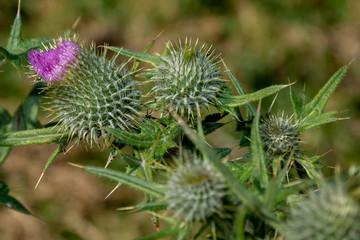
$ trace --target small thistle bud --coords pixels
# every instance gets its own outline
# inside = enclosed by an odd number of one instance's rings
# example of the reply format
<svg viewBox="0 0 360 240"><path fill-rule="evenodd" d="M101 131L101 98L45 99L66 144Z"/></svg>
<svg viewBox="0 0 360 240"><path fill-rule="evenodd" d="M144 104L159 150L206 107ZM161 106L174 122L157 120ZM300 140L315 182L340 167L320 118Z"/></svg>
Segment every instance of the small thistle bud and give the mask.
<svg viewBox="0 0 360 240"><path fill-rule="evenodd" d="M352 197L347 192L342 184L337 183L336 185L332 185L328 184L324 186L317 192L311 193L307 199L298 203L292 210L286 225L284 227L284 234L287 240L306 240L310 239L317 240L327 239L336 240L355 240L359 239L360 233L360 207Z"/></svg>
<svg viewBox="0 0 360 240"><path fill-rule="evenodd" d="M180 115L191 119L200 112L200 108L204 107L208 108L211 105L220 104L217 99L217 94L222 90L224 83L222 78L221 69L219 65L218 58L213 56L213 52L210 47L204 45L199 49L197 49L197 42L193 45L186 41L184 45L180 42L176 47L169 43L165 52L161 57L161 63L154 67L152 71L152 76L151 81L156 84L150 92L154 97L155 110L159 109L163 112L173 109Z"/></svg>
<svg viewBox="0 0 360 240"><path fill-rule="evenodd" d="M289 153L293 150L298 150L300 140L299 139L300 134L299 131L299 125L293 122L292 117L288 117L283 114L278 116L272 115L267 118L263 119L263 120L260 126L260 133L262 137L264 148L269 155L281 155Z"/></svg>
<svg viewBox="0 0 360 240"><path fill-rule="evenodd" d="M201 161L197 160L193 162L188 162L180 166L167 182L167 192L164 199L168 202L168 210L175 210L175 216L179 217L183 217L186 222L190 222L202 220L215 214L219 216L223 216L223 199L226 194L226 186L224 181L220 176L207 161Z"/></svg>
<svg viewBox="0 0 360 240"><path fill-rule="evenodd" d="M48 83L49 83L45 90L47 98L50 99L50 110L55 114L55 118L59 120L58 124L62 130L67 131L71 138L76 135L82 140L92 145L93 142L100 144L99 139L102 138L104 142L104 146L107 146L111 137L103 128L115 128L125 130L132 127L140 105L139 99L141 94L140 90L136 89L137 83L133 80L132 72L127 72L124 67L126 65L116 66L114 58L110 60L106 60L106 52L98 56L94 50L89 51L81 47L73 41L60 39L55 41L48 51L32 50L28 52L28 61L35 72L37 77Z"/></svg>

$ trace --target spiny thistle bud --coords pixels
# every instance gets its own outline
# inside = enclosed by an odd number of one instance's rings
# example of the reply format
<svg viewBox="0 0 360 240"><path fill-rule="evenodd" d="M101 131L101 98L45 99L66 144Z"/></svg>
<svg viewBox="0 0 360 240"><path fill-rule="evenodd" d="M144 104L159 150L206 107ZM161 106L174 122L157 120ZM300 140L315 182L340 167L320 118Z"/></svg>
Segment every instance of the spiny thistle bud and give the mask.
<svg viewBox="0 0 360 240"><path fill-rule="evenodd" d="M179 217L183 217L186 222L190 222L202 220L215 214L222 217L224 212L223 207L223 199L226 194L226 186L224 181L211 165L206 161L197 160L193 162L188 162L180 166L167 182L167 192L164 199L168 202L168 210L175 210L175 216Z"/></svg>
<svg viewBox="0 0 360 240"><path fill-rule="evenodd" d="M213 57L213 52L210 47L204 45L199 49L197 49L197 41L193 46L190 41L186 41L185 44L180 43L175 48L170 42L161 58L161 63L154 67L152 74L151 81L156 84L150 92L154 97L153 103L155 104L155 109L159 109L163 112L173 109L180 115L191 119L200 112L201 107L208 107L211 105L220 104L217 99L217 95L222 89L224 85L217 55Z"/></svg>
<svg viewBox="0 0 360 240"><path fill-rule="evenodd" d="M350 196L345 188L342 184L338 183L334 185L328 184L324 186L317 192L311 193L307 199L298 203L292 211L291 210L290 216L284 228L284 232L286 239L293 240L306 240L310 239L315 240L329 239L334 240L355 240L359 239L360 233L360 207L354 199Z"/></svg>
<svg viewBox="0 0 360 240"><path fill-rule="evenodd" d="M260 128L260 132L266 152L270 155L281 155L289 153L293 150L298 150L300 140L299 139L300 134L299 131L299 125L293 122L292 117L288 117L283 114L278 116L276 115L272 115L267 118L263 119Z"/></svg>
<svg viewBox="0 0 360 240"><path fill-rule="evenodd" d="M127 72L124 67L126 65L116 66L114 58L108 61L106 58L106 52L98 56L95 50L89 51L81 47L73 41L60 39L54 41L49 50L44 51L38 50L31 50L28 54L28 61L31 65L32 70L35 71L37 77L50 84L45 89L47 97L50 99L50 109L56 116L59 121L58 124L63 131L67 131L71 137L77 135L79 138L92 145L93 142L99 143L100 136L107 146L111 136L103 128L115 128L124 130L131 128L140 105L139 100L141 94L140 90L136 89L137 83L133 80L132 72Z"/></svg>

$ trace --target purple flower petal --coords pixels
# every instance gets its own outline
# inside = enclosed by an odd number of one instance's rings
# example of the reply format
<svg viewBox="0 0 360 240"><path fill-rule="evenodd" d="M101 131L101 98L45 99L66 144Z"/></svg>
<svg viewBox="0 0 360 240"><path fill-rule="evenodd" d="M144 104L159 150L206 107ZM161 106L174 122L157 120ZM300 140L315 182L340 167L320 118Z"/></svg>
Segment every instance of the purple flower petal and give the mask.
<svg viewBox="0 0 360 240"><path fill-rule="evenodd" d="M33 66L33 70L46 82L50 83L62 80L63 78L63 74L67 72L66 68L72 65L76 61L76 57L80 50L79 46L75 43L70 41L63 40L55 49L51 49L45 52L37 50L30 50L28 53L28 62Z"/></svg>

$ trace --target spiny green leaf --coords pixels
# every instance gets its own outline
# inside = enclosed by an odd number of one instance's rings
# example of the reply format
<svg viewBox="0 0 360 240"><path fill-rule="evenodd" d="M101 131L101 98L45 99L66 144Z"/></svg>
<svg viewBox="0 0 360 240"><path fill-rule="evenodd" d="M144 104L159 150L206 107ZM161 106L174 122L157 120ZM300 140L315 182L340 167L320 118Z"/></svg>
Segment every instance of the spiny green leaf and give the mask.
<svg viewBox="0 0 360 240"><path fill-rule="evenodd" d="M49 41L49 39L41 38L22 40L22 24L20 12L20 0L18 6L18 11L11 28L10 35L7 44L7 48L0 47L0 53L5 59L9 61L17 68L19 68L23 62L27 54L28 50L40 47L43 42Z"/></svg>
<svg viewBox="0 0 360 240"><path fill-rule="evenodd" d="M310 115L301 125L300 132L302 132L314 127L319 126L324 124L333 122L339 120L339 118L335 116L339 113L335 112L327 112L317 115Z"/></svg>
<svg viewBox="0 0 360 240"><path fill-rule="evenodd" d="M152 146L154 142L154 140L153 136L146 136L134 133L127 132L122 130L110 128L109 128L107 129L106 129L109 133L115 136L120 141L124 143L129 145L134 146L141 148L148 148Z"/></svg>
<svg viewBox="0 0 360 240"><path fill-rule="evenodd" d="M146 54L155 43L156 42L156 38L152 40L145 48L142 52L142 53ZM135 70L137 69L140 62L140 60L137 60L134 64L132 68L133 71L137 71Z"/></svg>
<svg viewBox="0 0 360 240"><path fill-rule="evenodd" d="M311 178L315 180L317 180L321 179L321 177L319 173L316 170L312 162L308 160L304 159L296 159L297 162L304 168L307 173L307 175Z"/></svg>
<svg viewBox="0 0 360 240"><path fill-rule="evenodd" d="M83 166L84 170L93 174L107 178L127 185L142 191L155 197L162 197L164 194L164 190L162 186L153 182L149 182L145 180L117 171L114 170L91 166Z"/></svg>
<svg viewBox="0 0 360 240"><path fill-rule="evenodd" d="M284 88L285 88L291 85L275 85L268 87L255 92L243 95L237 96L223 96L218 100L224 105L230 107L235 107L244 105L248 103L256 101L273 94L279 91Z"/></svg>
<svg viewBox="0 0 360 240"><path fill-rule="evenodd" d="M159 58L153 55L145 53L146 52L139 52L127 49L111 46L107 47L105 47L113 51L121 54L130 58L133 58L140 61L147 62L155 66L156 65L160 64L161 62Z"/></svg>
<svg viewBox="0 0 360 240"><path fill-rule="evenodd" d="M300 115L301 116L304 109L305 103L305 94L303 93L302 92L299 98L298 98L292 88L290 86L290 97L293 109L294 116L294 120L296 121L300 119Z"/></svg>
<svg viewBox="0 0 360 240"><path fill-rule="evenodd" d="M167 203L165 202L147 202L145 203L139 204L135 207L140 211L153 211L166 210L167 206Z"/></svg>
<svg viewBox="0 0 360 240"><path fill-rule="evenodd" d="M142 163L140 159L137 158L122 151L118 151L123 160L129 164L129 166L133 168L137 168L137 167L141 166Z"/></svg>
<svg viewBox="0 0 360 240"><path fill-rule="evenodd" d="M45 173L50 166L58 155L66 150L67 142L63 141L64 142L60 142L58 147L49 158L47 162L46 163L41 175L40 176L36 184L35 189L36 189Z"/></svg>
<svg viewBox="0 0 360 240"><path fill-rule="evenodd" d="M233 173L236 177L239 182L242 183L243 183L250 179L253 174L253 166L252 162L228 162L227 164L229 168Z"/></svg>
<svg viewBox="0 0 360 240"><path fill-rule="evenodd" d="M177 146L173 140L182 130L177 125L173 123L169 126L165 127L149 119L143 118L143 121L139 121L137 125L140 129L140 133L132 133L124 131L117 129L107 129L107 131L116 137L118 141L141 149L150 149L156 159L160 159L165 153L167 149Z"/></svg>
<svg viewBox="0 0 360 240"><path fill-rule="evenodd" d="M0 182L0 205L4 206L9 208L20 212L28 215L32 215L30 211L25 208L20 202L8 194L9 190L9 188L4 182Z"/></svg>
<svg viewBox="0 0 360 240"><path fill-rule="evenodd" d="M9 113L4 108L0 107L0 134L2 134L11 131L12 125L12 119ZM12 147L0 147L0 165L4 162L6 158L12 149Z"/></svg>
<svg viewBox="0 0 360 240"><path fill-rule="evenodd" d="M19 44L22 40L21 35L22 37L22 23L20 13L20 2L19 4L17 14L14 20L13 24L11 28L10 35L7 43L7 47L6 48L10 51L12 51L16 49Z"/></svg>
<svg viewBox="0 0 360 240"><path fill-rule="evenodd" d="M221 127L225 125L224 123L218 123L216 122L220 120L229 114L226 112L224 113L219 113L211 114L205 117L205 119L201 122L204 133L204 135L207 135L211 133Z"/></svg>
<svg viewBox="0 0 360 240"><path fill-rule="evenodd" d="M55 159L59 154L65 151L67 144L66 142L61 142L58 147L49 158L45 165L43 172L45 172L49 167Z"/></svg>
<svg viewBox="0 0 360 240"><path fill-rule="evenodd" d="M298 192L299 190L303 190L308 188L309 187L314 185L314 180L312 179L305 179L307 180L302 180L285 187L282 187L280 191L277 193L276 198L276 203L279 203L285 201L288 196Z"/></svg>
<svg viewBox="0 0 360 240"><path fill-rule="evenodd" d="M311 113L315 111L315 115L322 113L329 99L337 87L344 77L347 71L348 67L349 66L344 66L337 71L323 87L316 95L310 103L306 104L306 105L302 114L303 119Z"/></svg>
<svg viewBox="0 0 360 240"><path fill-rule="evenodd" d="M27 51L38 48L42 47L42 45L51 41L53 39L47 38L35 38L31 39L26 39L21 41L17 47L17 48L12 51L12 53L17 54L27 54Z"/></svg>
<svg viewBox="0 0 360 240"><path fill-rule="evenodd" d="M43 144L56 143L61 140L66 139L68 137L66 133L59 131L59 129L55 127L49 127L45 128L29 130L0 134L0 146L25 146L35 144Z"/></svg>
<svg viewBox="0 0 360 240"><path fill-rule="evenodd" d="M253 121L251 129L251 151L253 166L253 175L254 179L258 180L260 183L262 187L266 187L268 184L268 178L264 150L262 144L261 136L259 131L259 127L260 111L258 110Z"/></svg>
<svg viewBox="0 0 360 240"><path fill-rule="evenodd" d="M246 93L242 87L239 81L236 77L231 71L230 68L229 70L225 64L226 71L231 80L235 87L239 95L246 95ZM246 103L246 107L250 116L250 118L254 116L255 116L256 111L252 104L249 102L250 103Z"/></svg>

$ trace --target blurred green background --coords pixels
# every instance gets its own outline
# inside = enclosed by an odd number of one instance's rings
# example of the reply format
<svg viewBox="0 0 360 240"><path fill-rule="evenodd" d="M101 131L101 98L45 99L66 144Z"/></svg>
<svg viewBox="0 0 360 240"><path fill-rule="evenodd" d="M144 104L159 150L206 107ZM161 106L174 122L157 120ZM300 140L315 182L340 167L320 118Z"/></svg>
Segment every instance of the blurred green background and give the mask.
<svg viewBox="0 0 360 240"><path fill-rule="evenodd" d="M164 31L150 52L162 52L166 40L177 41L186 37L211 44L221 56L227 65L235 74L248 93L273 84L282 84L296 81L294 88L301 91L306 84L306 94L311 98L334 72L354 59L346 77L329 102L326 109L341 111L340 116L351 118L313 130L304 136L303 148L306 153L324 155L322 161L334 167L338 162L345 167L354 162L360 162L360 62L360 0L221 0L121 0L117 1L105 0L22 0L23 38L44 37L57 37L78 22L77 30L83 38L101 45L105 43L140 51L161 32ZM0 176L11 188L11 194L19 199L29 207L41 221L3 208L0 209L0 238L5 240L28 239L130 239L150 233L155 230L147 214L122 215L114 209L135 204L142 201L141 193L123 186L107 200L102 200L115 184L85 173L65 163L72 162L104 166L107 152L99 153L88 151L77 145L65 155L60 157L47 173L37 190L32 190L45 163L55 146L33 146L16 148L2 167ZM22 102L32 87L31 80L7 63L0 67L0 104L12 114ZM0 45L5 47L12 22L17 12L17 0L0 0ZM236 148L237 136L224 130L216 132L217 140L212 144ZM276 101L275 112L290 108L288 90L283 90ZM268 107L272 99L263 101L263 109ZM122 167L118 159L111 167Z"/></svg>

